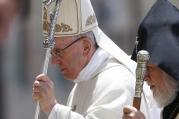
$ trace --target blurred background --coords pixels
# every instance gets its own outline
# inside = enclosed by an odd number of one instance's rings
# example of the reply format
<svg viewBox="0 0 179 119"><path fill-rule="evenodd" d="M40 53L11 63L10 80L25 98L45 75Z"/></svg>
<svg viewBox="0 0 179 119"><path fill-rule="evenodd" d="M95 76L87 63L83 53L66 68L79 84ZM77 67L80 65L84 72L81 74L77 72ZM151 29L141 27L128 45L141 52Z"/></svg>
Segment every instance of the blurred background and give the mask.
<svg viewBox="0 0 179 119"><path fill-rule="evenodd" d="M31 95L32 91L32 85L35 79L34 79L41 71L44 60L45 53L42 42L43 40L42 34L41 11L41 0L0 0L0 105L1 109L0 114L0 119L33 119L36 106L36 104L32 99ZM156 0L91 0L95 10L98 19L99 25L108 36L119 46L128 54L130 55L134 46L138 27L143 18L146 14L155 1ZM52 79L55 83L56 96L58 97L58 101L65 105L68 95L74 83L64 80L56 66L49 65L48 74ZM179 8L179 0L169 0L174 4ZM47 118L42 112L39 119L45 119Z"/></svg>

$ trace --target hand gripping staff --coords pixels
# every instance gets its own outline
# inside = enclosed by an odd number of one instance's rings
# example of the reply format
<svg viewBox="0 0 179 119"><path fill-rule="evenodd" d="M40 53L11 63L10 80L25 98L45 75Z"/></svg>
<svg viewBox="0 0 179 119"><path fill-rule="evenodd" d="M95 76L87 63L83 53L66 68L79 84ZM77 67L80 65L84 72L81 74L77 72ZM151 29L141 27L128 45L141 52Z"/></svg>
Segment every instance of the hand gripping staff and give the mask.
<svg viewBox="0 0 179 119"><path fill-rule="evenodd" d="M51 24L50 22L50 28L48 32L48 36L46 38L43 43L44 45L45 50L46 48L46 54L45 58L42 72L43 74L47 74L48 65L50 57L51 57L50 52L51 48L53 48L54 44L54 40L55 28L57 19L59 12L61 1L62 0L56 0L55 2L55 6L52 17L50 20ZM39 102L37 102L35 114L35 118L33 119L38 119L39 113L40 111L40 107ZM47 6L51 4L51 3L55 1L53 0L43 0L43 6Z"/></svg>
<svg viewBox="0 0 179 119"><path fill-rule="evenodd" d="M143 90L143 84L145 75L147 71L147 64L149 60L149 53L147 51L143 50L142 50L138 52L137 55L137 61L136 76L136 82L135 91L135 95L133 101L133 105L136 109L140 110L141 96L141 94Z"/></svg>

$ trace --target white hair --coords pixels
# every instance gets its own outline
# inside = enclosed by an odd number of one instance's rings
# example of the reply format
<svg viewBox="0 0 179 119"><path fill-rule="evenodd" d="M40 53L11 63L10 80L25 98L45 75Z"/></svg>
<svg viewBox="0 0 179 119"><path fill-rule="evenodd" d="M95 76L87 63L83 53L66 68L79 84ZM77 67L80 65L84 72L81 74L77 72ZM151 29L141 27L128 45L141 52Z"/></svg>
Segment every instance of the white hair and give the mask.
<svg viewBox="0 0 179 119"><path fill-rule="evenodd" d="M74 37L77 39L81 37L87 37L91 40L93 45L94 45L95 48L98 48L98 45L97 45L95 37L93 32L92 31L88 31L90 32L83 33L76 36Z"/></svg>
<svg viewBox="0 0 179 119"><path fill-rule="evenodd" d="M167 74L168 73L163 72L164 75L163 80L166 85L165 89L166 89L165 91L159 90L158 90L156 95L154 95L154 99L155 99L159 107L164 107L171 103L176 97L178 89L178 82L173 78Z"/></svg>

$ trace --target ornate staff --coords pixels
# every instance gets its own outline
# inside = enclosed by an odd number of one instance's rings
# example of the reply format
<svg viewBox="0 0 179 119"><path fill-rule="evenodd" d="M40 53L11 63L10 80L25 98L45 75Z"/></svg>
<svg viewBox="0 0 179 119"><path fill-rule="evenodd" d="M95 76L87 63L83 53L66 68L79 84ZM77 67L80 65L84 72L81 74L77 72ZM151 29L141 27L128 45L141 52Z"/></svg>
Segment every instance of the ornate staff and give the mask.
<svg viewBox="0 0 179 119"><path fill-rule="evenodd" d="M144 79L147 69L146 67L149 60L149 53L147 51L143 50L142 50L138 52L137 57L137 61L136 76L136 83L135 90L135 94L133 102L133 106L137 109L140 110L141 96L141 94L143 90L143 85Z"/></svg>
<svg viewBox="0 0 179 119"><path fill-rule="evenodd" d="M46 48L46 54L45 58L42 72L43 74L47 74L47 72L50 56L51 58L50 51L52 47L53 49L54 43L55 45L54 40L55 28L57 19L59 12L61 1L62 0L56 0L55 5L55 7L52 15L50 20L51 24L50 22L50 28L48 32L48 36L46 38L43 43L44 45L45 50ZM39 114L40 110L40 106L38 101L37 104L35 114L35 118L33 119L38 119ZM43 0L43 6L48 6L53 2L55 1L53 0Z"/></svg>

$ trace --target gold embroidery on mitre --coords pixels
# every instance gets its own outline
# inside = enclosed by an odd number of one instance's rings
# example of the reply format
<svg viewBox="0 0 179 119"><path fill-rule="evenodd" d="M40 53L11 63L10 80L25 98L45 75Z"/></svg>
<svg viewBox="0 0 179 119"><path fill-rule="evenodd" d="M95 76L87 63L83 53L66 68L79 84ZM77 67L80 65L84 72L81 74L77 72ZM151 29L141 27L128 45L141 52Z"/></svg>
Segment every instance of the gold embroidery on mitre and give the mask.
<svg viewBox="0 0 179 119"><path fill-rule="evenodd" d="M56 24L55 28L55 32L67 32L72 31L72 28L68 25L64 23L60 23L62 24ZM48 22L48 18L47 9L44 7L43 21L43 30L47 32L49 31L50 27L50 23Z"/></svg>
<svg viewBox="0 0 179 119"><path fill-rule="evenodd" d="M43 30L47 32L48 32L50 25L48 22L48 17L47 10L44 6L43 11L44 11L43 16Z"/></svg>
<svg viewBox="0 0 179 119"><path fill-rule="evenodd" d="M96 20L97 22L96 17L95 14L91 15L87 18L86 22L86 26L88 26L96 22Z"/></svg>
<svg viewBox="0 0 179 119"><path fill-rule="evenodd" d="M56 32L67 32L72 31L72 28L68 25L64 23L60 23L62 24L56 24L56 30L55 28Z"/></svg>

